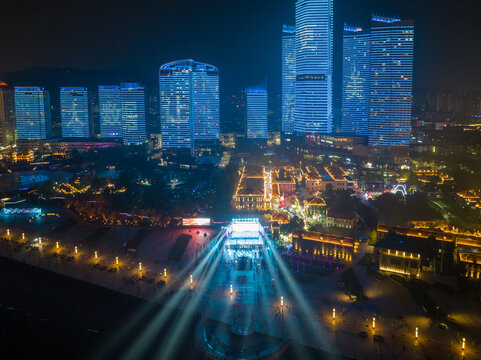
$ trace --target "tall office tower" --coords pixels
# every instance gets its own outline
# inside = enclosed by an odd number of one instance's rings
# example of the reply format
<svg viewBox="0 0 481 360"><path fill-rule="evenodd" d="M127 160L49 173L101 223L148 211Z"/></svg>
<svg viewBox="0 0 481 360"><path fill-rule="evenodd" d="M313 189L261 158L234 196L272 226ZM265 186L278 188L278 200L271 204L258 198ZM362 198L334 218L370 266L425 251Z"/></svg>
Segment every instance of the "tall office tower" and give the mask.
<svg viewBox="0 0 481 360"><path fill-rule="evenodd" d="M122 137L122 111L121 90L119 85L101 85L99 88L99 108L100 128L101 138L115 138Z"/></svg>
<svg viewBox="0 0 481 360"><path fill-rule="evenodd" d="M120 88L121 95L122 131L122 140L124 144L138 145L143 144L147 141L146 132L146 118L145 95L145 89L141 84L135 83L121 83Z"/></svg>
<svg viewBox="0 0 481 360"><path fill-rule="evenodd" d="M294 132L294 120L295 98L296 72L295 32L295 26L283 25L282 46L282 115L281 130L284 132Z"/></svg>
<svg viewBox="0 0 481 360"><path fill-rule="evenodd" d="M398 18L389 18L372 15L371 42L371 63L369 135L369 145L378 146L409 146L411 134L411 115L412 93L414 21L404 21Z"/></svg>
<svg viewBox="0 0 481 360"><path fill-rule="evenodd" d="M0 81L0 146L6 146L14 144L16 140L15 123L14 91L14 90L5 83Z"/></svg>
<svg viewBox="0 0 481 360"><path fill-rule="evenodd" d="M344 24L343 49L342 102L342 111L341 128L343 133L364 136L368 136L369 102L370 60L370 34L359 27L355 27Z"/></svg>
<svg viewBox="0 0 481 360"><path fill-rule="evenodd" d="M83 87L60 87L60 105L61 117L62 137L67 138L86 138L90 136L89 109L89 102L88 89Z"/></svg>
<svg viewBox="0 0 481 360"><path fill-rule="evenodd" d="M51 120L50 99L49 92L42 87L15 87L15 93L14 97L15 103L15 110L17 134L17 139L22 140L47 139L51 136Z"/></svg>
<svg viewBox="0 0 481 360"><path fill-rule="evenodd" d="M214 66L189 59L171 62L161 66L159 72L159 102L162 142L162 148L188 148L194 154L196 147L218 143L220 138L219 95L219 76L218 69Z"/></svg>
<svg viewBox="0 0 481 360"><path fill-rule="evenodd" d="M255 86L246 88L245 92L246 94L246 107L247 139L252 139L267 140L268 134L268 97L266 83L265 81Z"/></svg>
<svg viewBox="0 0 481 360"><path fill-rule="evenodd" d="M333 0L296 0L296 75L294 126L295 131L302 134L311 133L330 133L332 129L332 86L333 40Z"/></svg>

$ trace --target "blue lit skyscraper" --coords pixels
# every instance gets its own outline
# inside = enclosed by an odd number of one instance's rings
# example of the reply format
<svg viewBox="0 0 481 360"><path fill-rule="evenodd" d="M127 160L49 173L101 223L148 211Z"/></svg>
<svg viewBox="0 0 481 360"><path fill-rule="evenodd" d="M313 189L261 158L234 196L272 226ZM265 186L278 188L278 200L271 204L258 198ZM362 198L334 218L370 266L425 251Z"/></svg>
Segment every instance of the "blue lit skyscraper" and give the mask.
<svg viewBox="0 0 481 360"><path fill-rule="evenodd" d="M411 134L411 115L412 93L413 59L414 26L413 21L404 21L400 19L383 17L373 15L372 19L371 40L371 64L370 97L369 138L369 145L378 146L409 146Z"/></svg>
<svg viewBox="0 0 481 360"><path fill-rule="evenodd" d="M122 140L124 144L137 145L146 143L146 119L145 96L145 89L141 84L135 83L123 83L120 85L122 124Z"/></svg>
<svg viewBox="0 0 481 360"><path fill-rule="evenodd" d="M282 119L281 128L283 132L294 132L294 120L295 98L296 72L295 32L295 26L285 25L283 26L282 45Z"/></svg>
<svg viewBox="0 0 481 360"><path fill-rule="evenodd" d="M332 129L332 79L333 45L333 0L296 0L296 66L295 113L294 128L297 133L330 133Z"/></svg>
<svg viewBox="0 0 481 360"><path fill-rule="evenodd" d="M246 88L246 110L247 132L247 139L267 140L268 134L268 97L266 83L265 81L257 85Z"/></svg>
<svg viewBox="0 0 481 360"><path fill-rule="evenodd" d="M49 92L42 87L15 87L15 93L14 97L16 118L17 136L18 140L48 139L51 135L51 123L50 100Z"/></svg>
<svg viewBox="0 0 481 360"><path fill-rule="evenodd" d="M342 102L342 115L341 128L343 133L364 136L368 136L369 102L370 70L370 34L359 27L348 26L344 24L343 49Z"/></svg>
<svg viewBox="0 0 481 360"><path fill-rule="evenodd" d="M218 69L214 66L188 59L168 63L161 66L159 72L159 98L162 144L162 148L183 148L190 149L193 154L196 147L205 145L218 143L220 138L219 91L219 76Z"/></svg>
<svg viewBox="0 0 481 360"><path fill-rule="evenodd" d="M116 85L108 86L101 86L99 88L99 106L100 128L101 138L117 138L122 136L122 110L121 91L120 86Z"/></svg>
<svg viewBox="0 0 481 360"><path fill-rule="evenodd" d="M79 87L62 87L60 90L60 105L61 115L62 137L67 138L85 138L90 136L89 111L89 100L87 88Z"/></svg>

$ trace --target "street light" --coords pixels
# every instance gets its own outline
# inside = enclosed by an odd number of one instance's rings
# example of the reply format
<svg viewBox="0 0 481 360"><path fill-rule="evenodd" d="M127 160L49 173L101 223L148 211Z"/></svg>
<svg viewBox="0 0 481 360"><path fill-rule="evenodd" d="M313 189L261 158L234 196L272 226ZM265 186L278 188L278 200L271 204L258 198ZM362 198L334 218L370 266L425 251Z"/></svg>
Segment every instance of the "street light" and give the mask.
<svg viewBox="0 0 481 360"><path fill-rule="evenodd" d="M373 318L372 325L373 329L375 329L375 322L376 320L374 316Z"/></svg>
<svg viewBox="0 0 481 360"><path fill-rule="evenodd" d="M118 260L118 256L116 256L116 265L120 264L119 263Z"/></svg>
<svg viewBox="0 0 481 360"><path fill-rule="evenodd" d="M191 273L190 278L190 284L193 284L193 276Z"/></svg>
<svg viewBox="0 0 481 360"><path fill-rule="evenodd" d="M464 352L465 348L465 339L463 336L462 341L462 349Z"/></svg>
<svg viewBox="0 0 481 360"><path fill-rule="evenodd" d="M59 243L57 240L56 245L56 249L59 249Z"/></svg>
<svg viewBox="0 0 481 360"><path fill-rule="evenodd" d="M230 294L232 297L233 293L233 286L234 285L230 284Z"/></svg>
<svg viewBox="0 0 481 360"><path fill-rule="evenodd" d="M418 339L418 327L416 327L415 330L415 338Z"/></svg>
<svg viewBox="0 0 481 360"><path fill-rule="evenodd" d="M10 236L10 231L11 230L7 229L7 236Z"/></svg>
<svg viewBox="0 0 481 360"><path fill-rule="evenodd" d="M25 235L26 234L22 233L22 240L25 240Z"/></svg>
<svg viewBox="0 0 481 360"><path fill-rule="evenodd" d="M42 246L42 241L40 237L38 240L40 246L41 244Z"/></svg>
<svg viewBox="0 0 481 360"><path fill-rule="evenodd" d="M168 269L164 268L164 277L167 277L167 270Z"/></svg>
<svg viewBox="0 0 481 360"><path fill-rule="evenodd" d="M78 248L79 247L75 246L75 254L78 254Z"/></svg>
<svg viewBox="0 0 481 360"><path fill-rule="evenodd" d="M139 271L142 271L142 264L143 263L139 262Z"/></svg>
<svg viewBox="0 0 481 360"><path fill-rule="evenodd" d="M285 306L284 305L284 299L282 295L281 297L281 307Z"/></svg>
<svg viewBox="0 0 481 360"><path fill-rule="evenodd" d="M96 251L95 250L94 255L95 259L98 259L98 252Z"/></svg>
<svg viewBox="0 0 481 360"><path fill-rule="evenodd" d="M333 308L332 313L333 320L335 320L336 316L336 312L335 308Z"/></svg>

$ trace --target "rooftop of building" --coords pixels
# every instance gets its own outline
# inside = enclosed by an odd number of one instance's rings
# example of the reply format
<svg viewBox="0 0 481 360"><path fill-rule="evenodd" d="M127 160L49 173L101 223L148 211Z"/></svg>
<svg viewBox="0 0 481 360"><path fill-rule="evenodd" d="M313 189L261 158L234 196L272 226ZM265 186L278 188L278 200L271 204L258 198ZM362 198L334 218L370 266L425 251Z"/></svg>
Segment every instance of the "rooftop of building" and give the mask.
<svg viewBox="0 0 481 360"><path fill-rule="evenodd" d="M252 165L246 165L244 168L243 173L243 177L254 178L260 177L263 178L264 176L264 169L262 166Z"/></svg>
<svg viewBox="0 0 481 360"><path fill-rule="evenodd" d="M391 231L384 238L377 241L374 246L375 248L406 252L420 254L424 254L430 252L434 250L432 246L426 241L419 241L419 239L415 237L405 235L396 233Z"/></svg>
<svg viewBox="0 0 481 360"><path fill-rule="evenodd" d="M308 206L326 206L326 203L323 198L319 197L312 197L305 200L305 204Z"/></svg>
<svg viewBox="0 0 481 360"><path fill-rule="evenodd" d="M329 208L326 213L326 217L334 218L338 219L351 220L355 219L356 217L355 213L351 211L346 211L342 209L338 208Z"/></svg>
<svg viewBox="0 0 481 360"><path fill-rule="evenodd" d="M326 243L351 247L355 247L356 243L355 239L349 237L345 237L341 236L322 233L307 231L294 230L292 237L294 238L307 240L314 241L322 243Z"/></svg>
<svg viewBox="0 0 481 360"><path fill-rule="evenodd" d="M171 62L165 64L160 67L159 74L166 72L173 71L188 71L199 72L218 73L218 68L212 65L193 60L194 59L185 59Z"/></svg>

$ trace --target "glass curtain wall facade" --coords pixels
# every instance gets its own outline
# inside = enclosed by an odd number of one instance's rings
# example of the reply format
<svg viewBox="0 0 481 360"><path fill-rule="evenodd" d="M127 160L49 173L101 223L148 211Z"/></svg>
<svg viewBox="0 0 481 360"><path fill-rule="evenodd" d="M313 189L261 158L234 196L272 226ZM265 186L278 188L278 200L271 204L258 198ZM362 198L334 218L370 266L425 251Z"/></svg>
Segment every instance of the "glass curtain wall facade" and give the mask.
<svg viewBox="0 0 481 360"><path fill-rule="evenodd" d="M247 139L254 139L267 140L268 134L268 95L265 81L255 86L246 88L245 92L246 94L246 105Z"/></svg>
<svg viewBox="0 0 481 360"><path fill-rule="evenodd" d="M60 90L60 107L61 115L62 137L67 138L86 138L90 136L89 111L89 102L88 89L81 87L62 87Z"/></svg>
<svg viewBox="0 0 481 360"><path fill-rule="evenodd" d="M146 118L145 95L145 89L141 84L135 83L122 83L120 86L121 99L122 133L122 140L123 144L136 145L144 144L147 140L146 133Z"/></svg>
<svg viewBox="0 0 481 360"><path fill-rule="evenodd" d="M342 108L341 129L343 133L354 135L364 136L368 136L369 102L370 70L370 34L359 27L350 26L344 23L343 48L342 103Z"/></svg>
<svg viewBox="0 0 481 360"><path fill-rule="evenodd" d="M117 138L122 137L122 109L121 90L119 85L101 85L98 90L99 96L99 106L100 128L101 138Z"/></svg>
<svg viewBox="0 0 481 360"><path fill-rule="evenodd" d="M15 110L17 133L17 138L20 140L33 140L40 139L44 140L50 138L51 134L51 122L50 99L49 92L42 87L15 87L15 93L14 97L15 103Z"/></svg>
<svg viewBox="0 0 481 360"><path fill-rule="evenodd" d="M390 18L372 15L371 42L371 63L369 135L369 145L376 146L409 146L411 135L412 78L413 74L414 28L414 21L407 21L396 18Z"/></svg>
<svg viewBox="0 0 481 360"><path fill-rule="evenodd" d="M295 32L295 26L287 25L283 25L282 42L282 114L281 131L290 133L294 132L294 120L295 98L296 72Z"/></svg>
<svg viewBox="0 0 481 360"><path fill-rule="evenodd" d="M297 0L295 5L296 15L296 76L294 126L295 131L299 133L330 133L332 129L332 79L333 45L333 0Z"/></svg>
<svg viewBox="0 0 481 360"><path fill-rule="evenodd" d="M190 149L193 154L196 145L219 142L220 136L220 119L219 108L220 104L219 93L219 76L218 69L214 66L188 59L168 63L161 66L159 72L159 98L162 144L162 148L180 148Z"/></svg>

